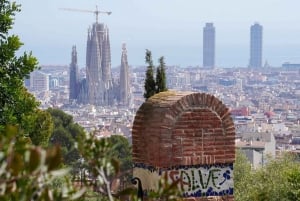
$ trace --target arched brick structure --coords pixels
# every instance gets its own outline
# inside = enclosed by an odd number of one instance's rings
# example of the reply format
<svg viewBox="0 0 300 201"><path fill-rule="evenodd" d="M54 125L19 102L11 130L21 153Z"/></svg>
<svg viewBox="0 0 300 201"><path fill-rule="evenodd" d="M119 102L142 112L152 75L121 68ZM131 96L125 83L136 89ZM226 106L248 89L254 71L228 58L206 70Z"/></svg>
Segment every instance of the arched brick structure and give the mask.
<svg viewBox="0 0 300 201"><path fill-rule="evenodd" d="M133 163L156 168L166 168L182 166L204 165L225 164L233 164L235 157L235 131L233 122L228 109L220 100L211 95L203 93L183 92L167 91L155 95L147 100L138 110L134 121L132 133L133 153ZM233 200L232 195L230 200Z"/></svg>

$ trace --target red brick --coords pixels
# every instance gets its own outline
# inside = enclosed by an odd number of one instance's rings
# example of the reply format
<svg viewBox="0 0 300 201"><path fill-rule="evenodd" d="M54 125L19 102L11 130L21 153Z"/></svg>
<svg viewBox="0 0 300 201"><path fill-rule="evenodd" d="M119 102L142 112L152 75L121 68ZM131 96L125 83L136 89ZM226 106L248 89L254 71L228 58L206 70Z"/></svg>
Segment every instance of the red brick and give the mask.
<svg viewBox="0 0 300 201"><path fill-rule="evenodd" d="M166 167L176 165L206 164L221 163L227 163L235 161L235 130L233 122L228 109L220 100L211 95L203 93L179 92L164 92L150 98L140 107L135 118L132 132L133 152L133 158L134 162L139 162L160 167L162 166ZM202 201L207 200L233 200L233 196L227 198L221 197L197 198L193 198L189 199Z"/></svg>

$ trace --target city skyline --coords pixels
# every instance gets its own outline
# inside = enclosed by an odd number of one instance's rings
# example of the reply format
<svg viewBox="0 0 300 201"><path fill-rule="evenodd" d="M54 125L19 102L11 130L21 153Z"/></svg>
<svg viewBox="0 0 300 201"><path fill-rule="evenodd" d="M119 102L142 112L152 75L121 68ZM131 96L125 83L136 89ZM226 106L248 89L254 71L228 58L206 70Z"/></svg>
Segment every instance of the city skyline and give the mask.
<svg viewBox="0 0 300 201"><path fill-rule="evenodd" d="M247 67L249 63L249 26L257 21L264 26L264 52L263 63L267 60L271 66L279 66L283 63L288 61L300 64L300 40L298 36L300 32L300 26L294 26L300 17L297 8L300 2L293 0L284 1L272 0L242 2L234 0L224 2L212 1L200 1L192 0L188 2L180 0L166 1L162 2L155 0L150 3L144 0L114 1L93 1L89 2L65 0L61 1L55 0L48 2L42 2L35 0L21 0L16 2L23 4L21 13L17 14L13 33L18 34L25 45L21 51L32 51L42 65L53 64L68 65L70 49L75 44L78 52L78 63L80 68L85 66L86 37L88 28L95 20L95 16L89 13L69 12L58 9L61 8L71 8L95 10L97 4L100 10L112 11L112 15L108 16L100 15L100 22L107 24L110 28L112 56L112 67L120 66L119 59L121 54L120 45L126 41L129 59L129 65L144 65L144 59L145 49L151 49L154 57L165 56L167 65L179 65L183 67L190 65L202 65L202 30L204 22L213 22L218 32L218 38L216 38L216 67L229 67L238 66Z"/></svg>

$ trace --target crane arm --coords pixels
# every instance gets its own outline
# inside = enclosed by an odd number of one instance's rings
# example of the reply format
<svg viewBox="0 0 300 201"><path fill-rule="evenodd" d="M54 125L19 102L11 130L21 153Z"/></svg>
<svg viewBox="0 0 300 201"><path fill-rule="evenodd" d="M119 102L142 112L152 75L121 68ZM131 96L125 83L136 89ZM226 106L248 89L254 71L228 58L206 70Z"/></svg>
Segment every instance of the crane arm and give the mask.
<svg viewBox="0 0 300 201"><path fill-rule="evenodd" d="M109 15L113 12L99 11L97 6L96 5L96 10L86 10L82 9L66 8L60 8L61 10L72 11L79 12L83 12L94 13L96 16L96 22L98 22L98 17L99 13L101 14L105 14Z"/></svg>
<svg viewBox="0 0 300 201"><path fill-rule="evenodd" d="M94 13L98 11L87 10L79 9L65 8L60 8L61 10L74 11L81 12L85 12Z"/></svg>
<svg viewBox="0 0 300 201"><path fill-rule="evenodd" d="M101 13L109 15L113 12L100 11L97 12L99 13Z"/></svg>

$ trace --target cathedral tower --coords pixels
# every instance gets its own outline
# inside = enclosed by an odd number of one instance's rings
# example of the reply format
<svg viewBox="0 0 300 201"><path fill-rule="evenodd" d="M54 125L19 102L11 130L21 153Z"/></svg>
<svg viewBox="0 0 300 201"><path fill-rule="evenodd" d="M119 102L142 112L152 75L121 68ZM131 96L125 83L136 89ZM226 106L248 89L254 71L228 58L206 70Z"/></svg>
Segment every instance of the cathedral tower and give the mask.
<svg viewBox="0 0 300 201"><path fill-rule="evenodd" d="M107 27L103 24L98 24L96 21L91 29L88 34L87 44L86 63L87 84L87 88L88 98L87 102L91 104L104 106L113 103L112 87L113 88L111 72L111 55L110 50L109 31Z"/></svg>
<svg viewBox="0 0 300 201"><path fill-rule="evenodd" d="M76 46L73 46L72 49L71 58L71 62L69 72L69 100L76 100L78 96L78 80L79 82L78 75L78 70L77 59L77 55Z"/></svg>
<svg viewBox="0 0 300 201"><path fill-rule="evenodd" d="M120 95L119 93L120 100L120 104L128 106L130 101L130 94L129 69L128 65L127 56L126 44L124 43L122 47L121 65L120 70Z"/></svg>

